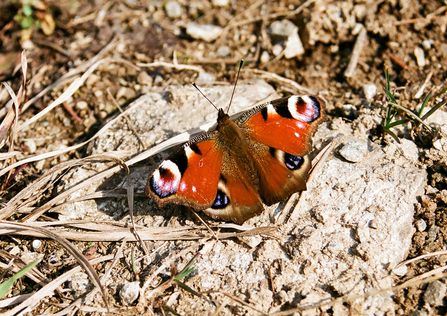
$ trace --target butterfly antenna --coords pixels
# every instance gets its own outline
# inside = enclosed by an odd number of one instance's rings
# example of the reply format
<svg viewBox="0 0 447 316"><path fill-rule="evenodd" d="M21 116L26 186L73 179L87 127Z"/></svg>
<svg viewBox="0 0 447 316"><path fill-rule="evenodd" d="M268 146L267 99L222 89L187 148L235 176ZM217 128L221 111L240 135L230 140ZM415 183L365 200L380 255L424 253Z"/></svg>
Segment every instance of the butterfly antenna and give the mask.
<svg viewBox="0 0 447 316"><path fill-rule="evenodd" d="M228 114L233 98L237 84L239 76L244 60L245 59L241 59L240 63L239 61L239 66L235 81L234 87L233 90L230 100L228 108L226 112Z"/></svg>
<svg viewBox="0 0 447 316"><path fill-rule="evenodd" d="M209 98L199 89L195 83L191 84L194 86L205 99L217 110L219 110Z"/></svg>

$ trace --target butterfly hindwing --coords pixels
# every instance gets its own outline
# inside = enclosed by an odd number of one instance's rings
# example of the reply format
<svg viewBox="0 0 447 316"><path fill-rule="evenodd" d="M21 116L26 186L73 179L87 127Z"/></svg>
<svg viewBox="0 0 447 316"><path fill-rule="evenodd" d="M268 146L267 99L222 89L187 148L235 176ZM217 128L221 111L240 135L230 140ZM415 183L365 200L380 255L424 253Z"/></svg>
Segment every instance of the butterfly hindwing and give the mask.
<svg viewBox="0 0 447 316"><path fill-rule="evenodd" d="M241 224L246 220L262 212L263 206L255 184L258 180L252 175L256 174L256 170L251 161L246 161L240 156L232 154L230 151L223 151L221 174L218 185L218 189L215 201L212 206L203 212L212 217L235 222Z"/></svg>

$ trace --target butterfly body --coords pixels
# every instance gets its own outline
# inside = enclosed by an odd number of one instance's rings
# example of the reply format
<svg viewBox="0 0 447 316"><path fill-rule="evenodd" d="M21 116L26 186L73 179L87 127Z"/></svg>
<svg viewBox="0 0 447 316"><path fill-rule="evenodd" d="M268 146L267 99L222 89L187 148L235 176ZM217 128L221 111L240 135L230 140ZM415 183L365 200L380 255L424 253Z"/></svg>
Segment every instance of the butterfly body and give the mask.
<svg viewBox="0 0 447 316"><path fill-rule="evenodd" d="M272 101L256 107L246 112L233 122L223 109L219 109L216 130L198 135L165 160L160 165L149 177L145 193L154 200L159 207L171 203L189 206L197 210L201 210L211 217L241 223L263 211L263 203L270 205L283 200L295 192L305 190L307 177L311 164L308 153L311 149L311 136L317 125L324 120L324 100L314 96L293 96Z"/></svg>

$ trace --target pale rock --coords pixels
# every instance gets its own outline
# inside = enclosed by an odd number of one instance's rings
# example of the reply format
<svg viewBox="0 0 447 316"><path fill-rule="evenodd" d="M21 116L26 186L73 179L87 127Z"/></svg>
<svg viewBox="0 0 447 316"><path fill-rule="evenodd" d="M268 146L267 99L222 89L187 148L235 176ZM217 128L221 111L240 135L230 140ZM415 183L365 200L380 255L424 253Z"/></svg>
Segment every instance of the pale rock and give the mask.
<svg viewBox="0 0 447 316"><path fill-rule="evenodd" d="M183 8L182 7L178 2L174 1L170 1L165 4L165 10L168 17L172 19L177 18L181 16L183 12Z"/></svg>
<svg viewBox="0 0 447 316"><path fill-rule="evenodd" d="M186 33L192 37L192 38L199 39L203 40L207 42L211 42L215 40L221 35L223 30L221 27L209 24L200 24L193 22L189 22L186 26Z"/></svg>
<svg viewBox="0 0 447 316"><path fill-rule="evenodd" d="M120 298L123 303L123 305L127 306L131 304L138 298L140 289L140 285L139 282L128 282L124 284L119 293Z"/></svg>
<svg viewBox="0 0 447 316"><path fill-rule="evenodd" d="M425 54L423 49L418 46L417 45L414 49L414 54L416 58L417 63L419 67L424 67L426 63L425 60Z"/></svg>
<svg viewBox="0 0 447 316"><path fill-rule="evenodd" d="M357 162L361 161L368 149L366 143L355 140L352 140L348 142L339 150L339 154L348 161L351 162Z"/></svg>

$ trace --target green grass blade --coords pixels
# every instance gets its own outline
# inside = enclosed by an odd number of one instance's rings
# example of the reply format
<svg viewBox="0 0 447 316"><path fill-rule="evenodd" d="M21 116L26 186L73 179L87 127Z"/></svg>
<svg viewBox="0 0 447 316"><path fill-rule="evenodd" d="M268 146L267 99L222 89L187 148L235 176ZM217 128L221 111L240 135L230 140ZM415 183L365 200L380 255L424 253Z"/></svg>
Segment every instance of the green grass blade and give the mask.
<svg viewBox="0 0 447 316"><path fill-rule="evenodd" d="M391 123L386 126L387 129L388 127L388 129L393 127L407 123L410 120L408 119L402 119Z"/></svg>
<svg viewBox="0 0 447 316"><path fill-rule="evenodd" d="M202 297L202 295L189 287L185 284L179 281L175 280L175 283L181 288L190 293L199 297Z"/></svg>
<svg viewBox="0 0 447 316"><path fill-rule="evenodd" d="M441 102L439 103L425 114L421 119L424 120L430 116L441 107L447 103L447 98L445 99Z"/></svg>
<svg viewBox="0 0 447 316"><path fill-rule="evenodd" d="M22 277L28 272L35 266L39 263L40 260L34 260L23 268L9 279L1 284L0 285L0 298L2 298L13 285L16 280Z"/></svg>
<svg viewBox="0 0 447 316"><path fill-rule="evenodd" d="M200 255L199 251L189 262L182 271L177 274L173 279L173 280L178 281L184 277L190 274L194 269L193 264L194 266L195 259Z"/></svg>
<svg viewBox="0 0 447 316"><path fill-rule="evenodd" d="M420 118L426 106L432 95L432 91L430 91L427 95L422 104L421 107L418 112L418 115Z"/></svg>
<svg viewBox="0 0 447 316"><path fill-rule="evenodd" d="M384 128L384 131L392 137L393 137L396 142L400 144L400 141L396 134L395 134L390 130L386 128Z"/></svg>
<svg viewBox="0 0 447 316"><path fill-rule="evenodd" d="M384 89L385 94L386 94L389 101L394 104L397 104L397 102L394 97L391 93L390 90L389 90L384 87L383 89Z"/></svg>

